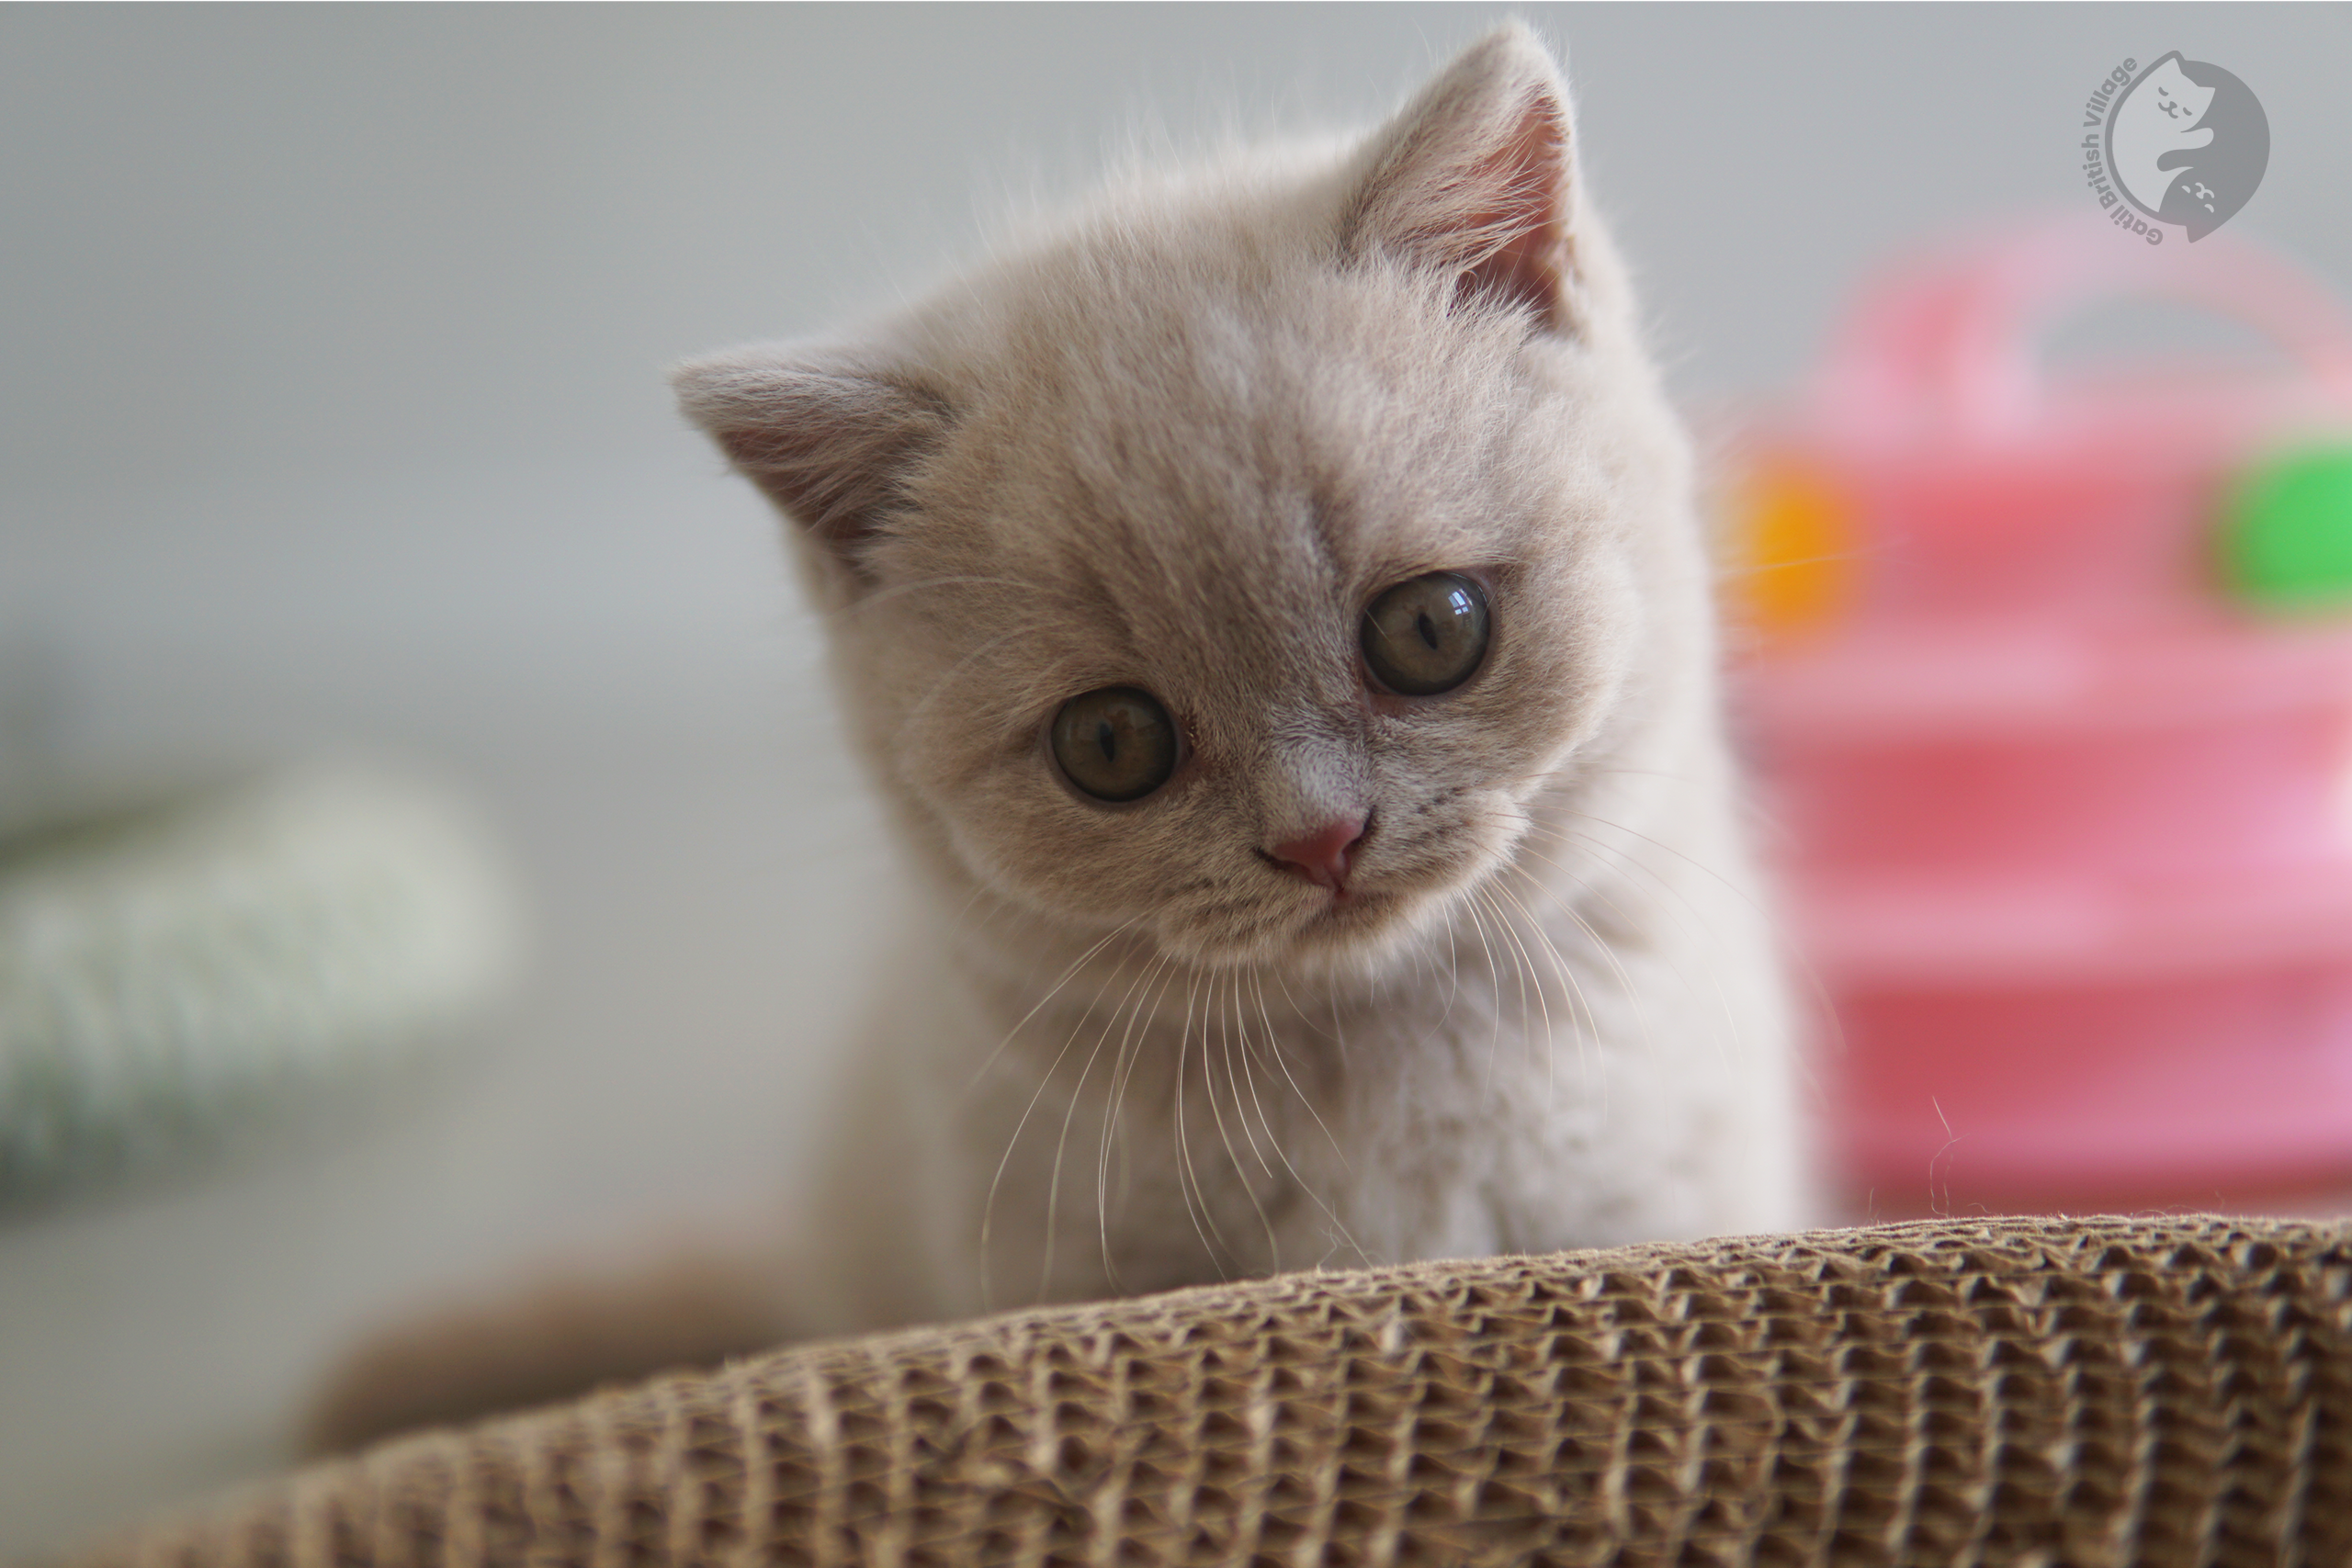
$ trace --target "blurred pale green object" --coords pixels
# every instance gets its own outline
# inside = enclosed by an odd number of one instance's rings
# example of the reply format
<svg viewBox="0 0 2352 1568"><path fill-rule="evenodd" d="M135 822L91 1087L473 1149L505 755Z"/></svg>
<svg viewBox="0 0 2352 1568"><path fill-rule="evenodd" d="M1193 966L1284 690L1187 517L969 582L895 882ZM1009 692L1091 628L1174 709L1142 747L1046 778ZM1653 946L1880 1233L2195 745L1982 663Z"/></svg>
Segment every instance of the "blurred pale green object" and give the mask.
<svg viewBox="0 0 2352 1568"><path fill-rule="evenodd" d="M0 1204L13 1206L98 1179L151 1170L231 1139L239 1129L301 1111L327 1084L403 1059L476 1021L509 974L515 947L514 903L498 858L462 804L403 774L338 765L299 770L157 806L0 839Z"/></svg>
<svg viewBox="0 0 2352 1568"><path fill-rule="evenodd" d="M2352 446L2308 447L2268 459L2252 469L2234 488L2219 538L2224 579L2238 597L2259 607L2296 613L2352 610Z"/></svg>

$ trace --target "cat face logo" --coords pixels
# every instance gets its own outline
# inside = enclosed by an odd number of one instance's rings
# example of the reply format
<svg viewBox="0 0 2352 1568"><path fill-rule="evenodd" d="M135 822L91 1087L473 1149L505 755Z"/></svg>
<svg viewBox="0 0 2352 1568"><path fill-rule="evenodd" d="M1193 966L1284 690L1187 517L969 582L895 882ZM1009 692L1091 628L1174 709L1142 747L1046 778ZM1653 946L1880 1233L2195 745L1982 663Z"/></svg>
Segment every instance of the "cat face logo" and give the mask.
<svg viewBox="0 0 2352 1568"><path fill-rule="evenodd" d="M2267 168L2270 134L2265 111L2250 89L2234 74L2215 65L2185 60L2177 51L2157 60L2114 96L2104 125L2106 164L2122 195L2146 217L2184 228L2189 240L2200 239L2236 213L2254 194Z"/></svg>

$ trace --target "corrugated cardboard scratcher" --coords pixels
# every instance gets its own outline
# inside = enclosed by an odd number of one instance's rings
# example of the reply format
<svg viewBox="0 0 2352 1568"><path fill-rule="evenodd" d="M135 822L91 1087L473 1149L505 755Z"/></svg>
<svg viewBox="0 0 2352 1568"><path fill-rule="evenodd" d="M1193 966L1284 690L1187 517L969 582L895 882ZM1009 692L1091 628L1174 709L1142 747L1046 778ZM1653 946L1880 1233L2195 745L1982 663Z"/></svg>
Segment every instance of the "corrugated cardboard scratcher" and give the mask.
<svg viewBox="0 0 2352 1568"><path fill-rule="evenodd" d="M252 1492L204 1519L149 1532L86 1562L146 1568L464 1568L497 1564L1660 1563L2344 1564L2352 1561L2352 1224L2181 1217L1942 1222L1288 1277L794 1348L470 1427L415 1435Z"/></svg>

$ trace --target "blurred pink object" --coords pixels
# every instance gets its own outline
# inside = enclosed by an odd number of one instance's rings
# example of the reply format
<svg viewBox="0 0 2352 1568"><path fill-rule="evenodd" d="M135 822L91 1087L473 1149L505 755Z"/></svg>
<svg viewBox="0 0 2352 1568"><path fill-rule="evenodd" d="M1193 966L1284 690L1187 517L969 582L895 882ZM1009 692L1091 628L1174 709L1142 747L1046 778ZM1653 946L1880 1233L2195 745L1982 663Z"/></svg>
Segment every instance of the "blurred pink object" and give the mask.
<svg viewBox="0 0 2352 1568"><path fill-rule="evenodd" d="M1804 952L1838 1009L1844 1046L1824 1059L1847 1175L1887 1202L2194 1201L2352 1176L2352 615L2282 618L2231 599L2215 573L2213 537L2232 480L2270 453L2352 433L2352 327L2336 300L2300 271L2226 235L2153 250L2097 221L2030 231L1892 273L1861 298L1803 409L1763 436L1770 462L1810 474L1840 502L1851 584L1822 623L1769 643L1741 672L1746 712L1792 863L1788 868ZM2176 365L2104 378L2045 375L2036 351L2060 318L2119 296L2181 299L2255 328L2284 353L2278 367Z"/></svg>

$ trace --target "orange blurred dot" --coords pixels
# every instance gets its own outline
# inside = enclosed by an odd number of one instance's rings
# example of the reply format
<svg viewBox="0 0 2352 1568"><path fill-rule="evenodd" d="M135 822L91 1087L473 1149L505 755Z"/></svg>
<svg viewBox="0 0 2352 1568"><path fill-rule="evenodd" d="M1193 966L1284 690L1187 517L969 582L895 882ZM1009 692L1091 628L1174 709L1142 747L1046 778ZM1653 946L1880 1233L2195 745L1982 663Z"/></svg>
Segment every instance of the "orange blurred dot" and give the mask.
<svg viewBox="0 0 2352 1568"><path fill-rule="evenodd" d="M1734 609L1757 630L1768 636L1788 636L1819 628L1840 618L1849 607L1855 592L1853 506L1837 486L1817 471L1793 463L1771 463L1748 473L1734 498L1729 587Z"/></svg>

